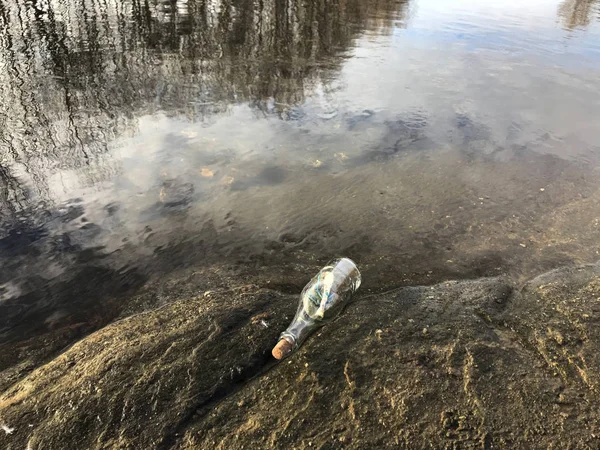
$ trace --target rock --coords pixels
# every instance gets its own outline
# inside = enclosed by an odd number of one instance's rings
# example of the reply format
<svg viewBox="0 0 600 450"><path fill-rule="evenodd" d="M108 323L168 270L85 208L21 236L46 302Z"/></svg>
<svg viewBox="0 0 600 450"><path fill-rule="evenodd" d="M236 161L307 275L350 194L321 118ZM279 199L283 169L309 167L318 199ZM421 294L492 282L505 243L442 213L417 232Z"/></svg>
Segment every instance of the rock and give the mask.
<svg viewBox="0 0 600 450"><path fill-rule="evenodd" d="M205 410L257 373L271 361L270 349L288 320L282 316L294 314L296 298L269 291L248 292L233 289L174 303L154 311L133 316L108 326L90 335L47 364L39 368L0 395L0 419L16 429L9 439L0 435L0 448L62 449L71 448L151 448L168 445L187 424L203 416ZM255 314L275 310L278 315L272 315L271 327L257 327L251 319ZM33 424L33 428L23 427L24 422Z"/></svg>
<svg viewBox="0 0 600 450"><path fill-rule="evenodd" d="M269 350L294 313L298 297L258 288L212 292L122 320L92 334L0 394L0 421L15 429L12 435L0 434L0 447L9 449L76 448L332 448L595 448L600 444L599 389L600 375L600 267L592 265L550 272L527 283L520 291L498 278L438 284L433 287L402 288L354 302L340 318L309 339L296 354L281 364L274 365ZM256 326L263 317L269 317L269 327Z"/></svg>

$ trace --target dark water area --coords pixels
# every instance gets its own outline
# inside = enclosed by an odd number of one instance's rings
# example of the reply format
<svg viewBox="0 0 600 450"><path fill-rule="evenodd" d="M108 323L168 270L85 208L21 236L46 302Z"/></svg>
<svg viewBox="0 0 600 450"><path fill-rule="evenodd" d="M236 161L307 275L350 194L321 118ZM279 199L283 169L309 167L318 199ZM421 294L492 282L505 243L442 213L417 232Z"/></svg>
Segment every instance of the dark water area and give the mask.
<svg viewBox="0 0 600 450"><path fill-rule="evenodd" d="M579 0L526 2L345 0L281 1L33 1L0 0L0 342L6 344L61 327L77 337L118 317L127 296L177 270L224 264L243 275L257 274L276 288L292 291L300 288L320 265L335 255L350 256L361 265L366 289L504 274L520 280L565 264L596 261L600 247L600 2Z"/></svg>

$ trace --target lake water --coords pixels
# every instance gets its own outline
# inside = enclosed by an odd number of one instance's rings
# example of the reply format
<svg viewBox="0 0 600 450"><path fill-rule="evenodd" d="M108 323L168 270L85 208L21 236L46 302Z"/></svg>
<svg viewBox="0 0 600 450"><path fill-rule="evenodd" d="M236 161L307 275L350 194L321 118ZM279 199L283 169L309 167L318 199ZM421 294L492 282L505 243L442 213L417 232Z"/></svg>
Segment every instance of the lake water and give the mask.
<svg viewBox="0 0 600 450"><path fill-rule="evenodd" d="M91 321L88 311L101 316L147 282L182 268L224 265L278 279L273 286L295 290L313 274L299 272L298 267L317 267L335 255L350 256L362 266L365 289L506 274L517 281L565 264L596 261L600 247L600 4L591 0L474 1L407 0L220 1L0 0L0 340L26 335L33 324L38 333L68 317L70 321Z"/></svg>

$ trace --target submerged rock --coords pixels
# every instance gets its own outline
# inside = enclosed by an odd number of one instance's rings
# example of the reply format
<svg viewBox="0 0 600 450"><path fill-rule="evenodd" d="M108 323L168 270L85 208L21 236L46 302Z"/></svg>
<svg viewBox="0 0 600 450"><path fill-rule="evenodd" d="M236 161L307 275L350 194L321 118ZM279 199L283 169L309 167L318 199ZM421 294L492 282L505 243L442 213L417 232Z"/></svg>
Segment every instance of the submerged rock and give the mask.
<svg viewBox="0 0 600 450"><path fill-rule="evenodd" d="M534 279L518 291L501 279L449 282L430 287L401 288L391 292L360 298L337 320L321 330L290 359L274 366L269 350L294 313L298 297L252 287L217 291L169 304L157 310L129 317L89 336L0 394L0 423L13 431L0 434L0 446L11 449L86 448L323 448L596 448L600 443L600 351L600 269L593 265L554 271Z"/></svg>

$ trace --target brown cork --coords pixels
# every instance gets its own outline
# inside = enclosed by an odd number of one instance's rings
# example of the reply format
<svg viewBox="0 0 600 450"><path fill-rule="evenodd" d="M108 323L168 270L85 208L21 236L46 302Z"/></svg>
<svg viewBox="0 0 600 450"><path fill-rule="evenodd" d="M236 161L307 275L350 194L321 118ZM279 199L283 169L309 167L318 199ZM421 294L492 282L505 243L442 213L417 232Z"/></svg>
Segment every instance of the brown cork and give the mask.
<svg viewBox="0 0 600 450"><path fill-rule="evenodd" d="M282 338L272 350L272 354L277 360L281 360L291 353L293 349L293 344L284 338Z"/></svg>

